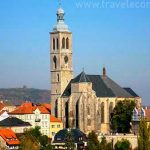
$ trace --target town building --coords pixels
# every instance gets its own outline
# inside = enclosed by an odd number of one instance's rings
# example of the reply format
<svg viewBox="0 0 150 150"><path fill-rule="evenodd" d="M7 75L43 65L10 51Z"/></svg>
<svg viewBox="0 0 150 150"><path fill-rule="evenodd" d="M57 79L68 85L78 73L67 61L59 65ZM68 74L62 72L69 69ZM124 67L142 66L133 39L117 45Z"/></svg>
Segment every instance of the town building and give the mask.
<svg viewBox="0 0 150 150"><path fill-rule="evenodd" d="M52 114L50 117L50 138L53 139L56 134L57 133L61 130L63 129L63 122L54 116Z"/></svg>
<svg viewBox="0 0 150 150"><path fill-rule="evenodd" d="M30 102L26 102L24 103L20 106L19 106L13 111L9 113L9 115L20 119L24 121L24 122L28 122L32 125L33 129L35 126L40 126L41 128L40 127L41 132L43 135L47 135L49 138L50 132L50 113L48 109L42 105L34 105L34 104Z"/></svg>
<svg viewBox="0 0 150 150"><path fill-rule="evenodd" d="M57 11L57 23L54 27L50 34L50 45L51 79L51 112L54 116L63 121L65 128L78 128L83 132L87 133L93 130L103 133L111 133L110 126L110 117L113 109L118 101L127 100L134 100L139 108L141 104L141 97L136 94L131 88L123 88L109 77L106 73L106 68L104 67L101 75L90 75L85 73L84 71L75 77L73 75L72 52L73 54L72 45L72 34L65 22L64 16L65 14L64 9L60 8Z"/></svg>
<svg viewBox="0 0 150 150"><path fill-rule="evenodd" d="M8 112L6 110L2 110L1 112L0 110L0 121L1 121L9 117Z"/></svg>
<svg viewBox="0 0 150 150"><path fill-rule="evenodd" d="M15 105L10 102L12 101L4 100L6 101L1 101L0 104L0 111L3 110L7 111L8 112L12 111L17 107Z"/></svg>
<svg viewBox="0 0 150 150"><path fill-rule="evenodd" d="M0 129L0 148L3 148L9 150L14 150L12 149L16 150L19 149L20 142L14 132L10 129Z"/></svg>
<svg viewBox="0 0 150 150"><path fill-rule="evenodd" d="M31 124L29 122L25 122L20 119L19 119L15 117L9 117L1 121L0 122L0 129L5 129L3 128L8 129L10 129L17 134L23 134L26 130L31 128Z"/></svg>
<svg viewBox="0 0 150 150"><path fill-rule="evenodd" d="M54 145L54 150L59 150L66 149L66 144L65 146L67 135L70 132L74 141L75 147L76 150L85 150L87 149L87 145L88 139L86 135L81 131L78 129L65 129L61 130L56 134L52 143L53 147Z"/></svg>

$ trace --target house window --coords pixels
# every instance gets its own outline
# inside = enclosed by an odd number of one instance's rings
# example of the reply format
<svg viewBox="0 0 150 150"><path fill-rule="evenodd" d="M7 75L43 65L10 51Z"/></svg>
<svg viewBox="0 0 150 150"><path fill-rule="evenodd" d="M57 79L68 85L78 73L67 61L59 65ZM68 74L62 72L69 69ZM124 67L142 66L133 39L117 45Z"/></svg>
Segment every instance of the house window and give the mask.
<svg viewBox="0 0 150 150"><path fill-rule="evenodd" d="M57 125L57 128L60 128L60 125Z"/></svg>
<svg viewBox="0 0 150 150"><path fill-rule="evenodd" d="M52 132L52 136L55 136L55 132Z"/></svg>
<svg viewBox="0 0 150 150"><path fill-rule="evenodd" d="M52 125L52 128L55 128L55 125Z"/></svg>

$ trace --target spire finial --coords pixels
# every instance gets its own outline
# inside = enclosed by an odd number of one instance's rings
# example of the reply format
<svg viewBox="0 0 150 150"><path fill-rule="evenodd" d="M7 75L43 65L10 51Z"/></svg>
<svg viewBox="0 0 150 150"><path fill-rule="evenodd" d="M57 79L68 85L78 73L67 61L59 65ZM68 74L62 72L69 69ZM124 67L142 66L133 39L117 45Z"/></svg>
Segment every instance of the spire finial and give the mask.
<svg viewBox="0 0 150 150"><path fill-rule="evenodd" d="M59 0L59 8L61 8L62 2L62 0Z"/></svg>
<svg viewBox="0 0 150 150"><path fill-rule="evenodd" d="M84 72L84 66L82 69L82 72Z"/></svg>

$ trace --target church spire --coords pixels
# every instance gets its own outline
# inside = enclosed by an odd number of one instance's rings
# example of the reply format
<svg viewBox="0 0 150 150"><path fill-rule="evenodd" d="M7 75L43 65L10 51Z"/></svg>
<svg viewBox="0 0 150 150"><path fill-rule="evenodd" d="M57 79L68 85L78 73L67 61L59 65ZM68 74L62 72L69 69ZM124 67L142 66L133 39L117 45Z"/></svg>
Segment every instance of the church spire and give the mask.
<svg viewBox="0 0 150 150"><path fill-rule="evenodd" d="M61 0L59 0L59 7L56 14L57 16L57 24L54 26L53 31L57 31L64 32L64 31L69 32L68 26L65 24L65 18L64 20L65 13L62 7L61 6Z"/></svg>
<svg viewBox="0 0 150 150"><path fill-rule="evenodd" d="M57 11L57 22L61 22L60 21L64 22L64 14L65 16L64 10L60 7Z"/></svg>

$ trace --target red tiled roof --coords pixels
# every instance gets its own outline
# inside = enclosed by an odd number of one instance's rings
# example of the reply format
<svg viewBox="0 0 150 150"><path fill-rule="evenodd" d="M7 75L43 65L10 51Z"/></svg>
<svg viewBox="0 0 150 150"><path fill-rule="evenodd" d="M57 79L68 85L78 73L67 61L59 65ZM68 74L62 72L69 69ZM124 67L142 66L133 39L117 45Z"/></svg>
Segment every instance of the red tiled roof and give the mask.
<svg viewBox="0 0 150 150"><path fill-rule="evenodd" d="M147 121L150 121L150 109L145 109L145 114Z"/></svg>
<svg viewBox="0 0 150 150"><path fill-rule="evenodd" d="M46 103L42 105L47 108L49 110L51 110L51 104Z"/></svg>
<svg viewBox="0 0 150 150"><path fill-rule="evenodd" d="M10 129L0 129L0 135L5 141L8 145L19 145L20 143L20 142L17 138L14 132Z"/></svg>
<svg viewBox="0 0 150 150"><path fill-rule="evenodd" d="M5 104L1 103L0 104L0 112L5 106Z"/></svg>
<svg viewBox="0 0 150 150"><path fill-rule="evenodd" d="M45 107L43 106L36 106L36 109L35 110L38 108L42 114L50 114L49 110Z"/></svg>
<svg viewBox="0 0 150 150"><path fill-rule="evenodd" d="M34 104L30 102L26 102L24 103L20 106L19 106L13 111L8 114L33 114L36 109L39 109L42 114L49 114L50 113L47 108L41 105L32 105Z"/></svg>
<svg viewBox="0 0 150 150"><path fill-rule="evenodd" d="M5 112L7 111L3 110L1 112L0 110L0 115L1 115Z"/></svg>
<svg viewBox="0 0 150 150"><path fill-rule="evenodd" d="M50 115L50 122L60 122L61 124L62 121L55 117L56 116Z"/></svg>

